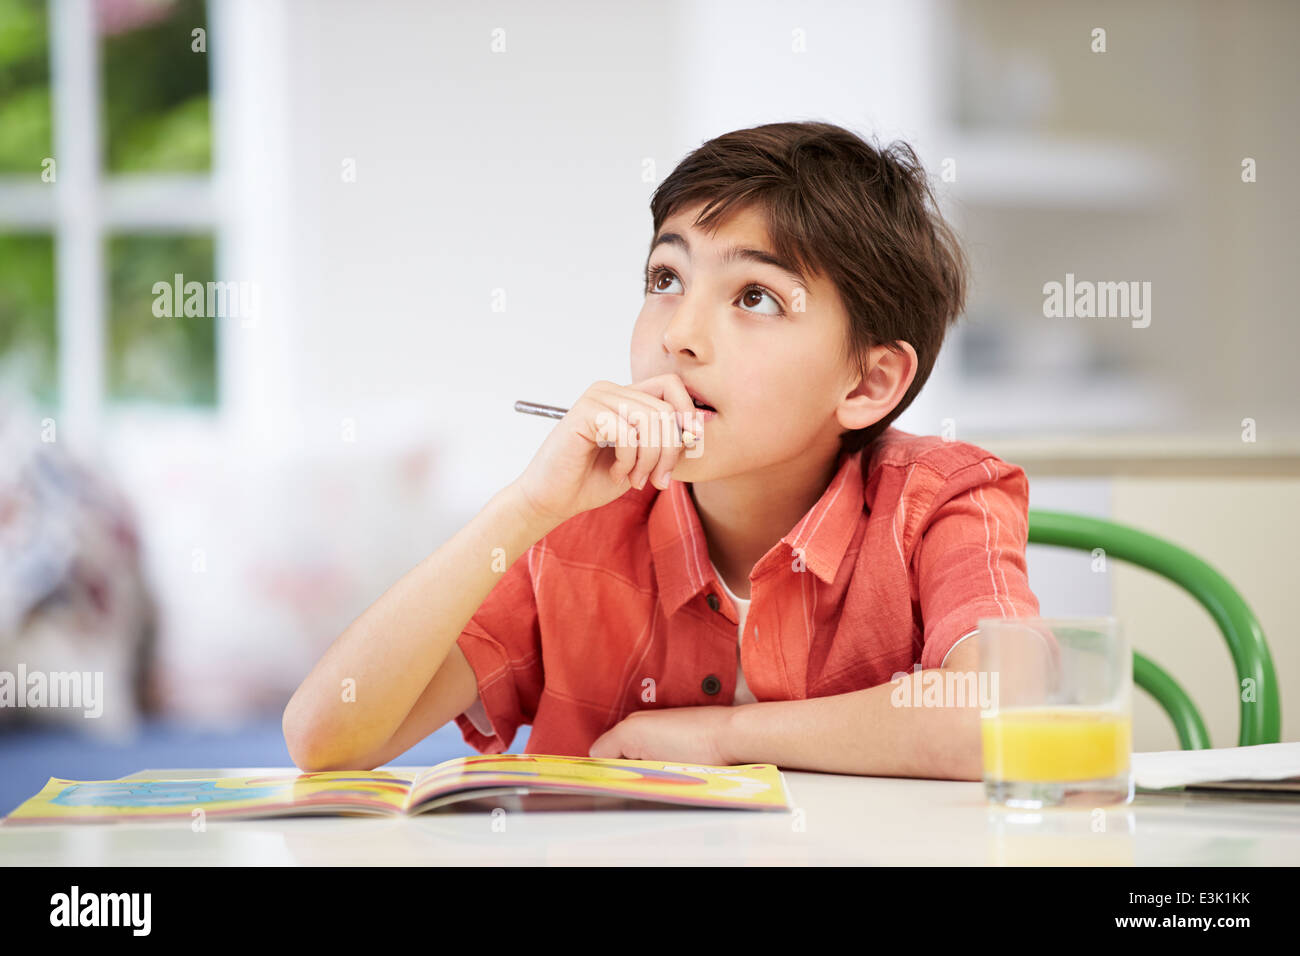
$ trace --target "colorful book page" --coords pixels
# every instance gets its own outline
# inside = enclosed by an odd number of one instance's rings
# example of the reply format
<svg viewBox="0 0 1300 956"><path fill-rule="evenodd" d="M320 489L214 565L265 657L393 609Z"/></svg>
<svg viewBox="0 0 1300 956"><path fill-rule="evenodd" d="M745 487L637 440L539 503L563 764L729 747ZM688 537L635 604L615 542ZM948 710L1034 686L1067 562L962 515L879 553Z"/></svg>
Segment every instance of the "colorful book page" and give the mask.
<svg viewBox="0 0 1300 956"><path fill-rule="evenodd" d="M387 813L402 812L411 781L388 771L353 771L270 776L178 780L126 779L103 781L79 781L51 778L40 792L13 811L5 822L101 822L190 818L198 808L211 817L272 815L304 811L351 810Z"/></svg>
<svg viewBox="0 0 1300 956"><path fill-rule="evenodd" d="M780 771L770 763L719 767L652 761L528 754L475 755L432 768L418 776L410 794L413 808L428 800L459 791L502 786L525 787L535 790L561 790L574 794L633 796L699 806L737 806L761 809L789 809Z"/></svg>

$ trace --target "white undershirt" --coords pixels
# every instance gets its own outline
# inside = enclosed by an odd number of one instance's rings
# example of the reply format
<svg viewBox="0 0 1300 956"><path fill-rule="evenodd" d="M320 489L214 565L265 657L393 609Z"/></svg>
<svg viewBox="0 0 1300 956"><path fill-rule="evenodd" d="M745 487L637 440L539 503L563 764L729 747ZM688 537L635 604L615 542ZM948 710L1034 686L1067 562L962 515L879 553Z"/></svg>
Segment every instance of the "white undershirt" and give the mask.
<svg viewBox="0 0 1300 956"><path fill-rule="evenodd" d="M710 562L724 590L736 606L739 620L738 625L738 659L736 689L733 704L737 705L757 702L747 685L739 659L739 650L743 637L745 623L752 599L741 599L730 590L722 576L714 565Z"/></svg>

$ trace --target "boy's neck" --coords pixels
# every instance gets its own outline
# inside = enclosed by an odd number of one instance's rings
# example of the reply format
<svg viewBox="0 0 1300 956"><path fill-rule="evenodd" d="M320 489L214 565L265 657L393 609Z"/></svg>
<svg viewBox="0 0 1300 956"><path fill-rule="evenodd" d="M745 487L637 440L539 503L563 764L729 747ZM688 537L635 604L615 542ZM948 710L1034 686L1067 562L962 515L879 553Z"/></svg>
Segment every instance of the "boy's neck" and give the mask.
<svg viewBox="0 0 1300 956"><path fill-rule="evenodd" d="M690 484L689 489L708 544L709 556L727 584L739 598L750 598L749 575L755 565L820 499L834 477L839 460L837 448L828 456L803 455L760 470L713 481Z"/></svg>

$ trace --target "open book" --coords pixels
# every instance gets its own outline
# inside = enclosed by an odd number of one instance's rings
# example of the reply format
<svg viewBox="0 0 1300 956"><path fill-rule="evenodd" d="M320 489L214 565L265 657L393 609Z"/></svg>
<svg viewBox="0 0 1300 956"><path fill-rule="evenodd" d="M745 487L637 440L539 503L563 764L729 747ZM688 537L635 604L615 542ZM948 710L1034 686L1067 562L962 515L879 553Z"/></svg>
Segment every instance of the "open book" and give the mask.
<svg viewBox="0 0 1300 956"><path fill-rule="evenodd" d="M457 803L456 809L558 810L652 808L654 804L712 808L788 811L790 807L780 771L772 763L723 767L638 760L523 754L465 756L448 760L410 776L383 770L304 773L269 776L173 780L133 779L82 782L51 777L43 789L8 815L3 824L86 823L190 819L198 809L209 817L228 819L309 814L417 814Z"/></svg>

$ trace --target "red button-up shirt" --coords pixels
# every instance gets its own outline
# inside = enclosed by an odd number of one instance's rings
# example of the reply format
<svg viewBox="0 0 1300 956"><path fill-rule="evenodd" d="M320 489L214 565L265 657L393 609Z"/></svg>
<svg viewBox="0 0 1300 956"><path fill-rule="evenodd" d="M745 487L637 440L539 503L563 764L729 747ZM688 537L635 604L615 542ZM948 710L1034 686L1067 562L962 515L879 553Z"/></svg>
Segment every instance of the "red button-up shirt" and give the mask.
<svg viewBox="0 0 1300 956"><path fill-rule="evenodd" d="M835 475L816 505L751 569L751 603L742 641L738 641L736 609L712 566L702 526L685 483L674 481L663 492L648 483L608 504L570 518L541 538L506 571L457 639L478 680L479 700L456 720L466 741L482 753L505 753L521 724L533 726L525 752L586 756L593 741L635 710L734 703L738 663L757 702L837 695L886 683L899 672L939 667L956 642L974 633L978 618L1037 616L1039 610L1026 570L1028 484L1024 471L971 444L912 434L890 427L865 450L839 457Z"/></svg>

